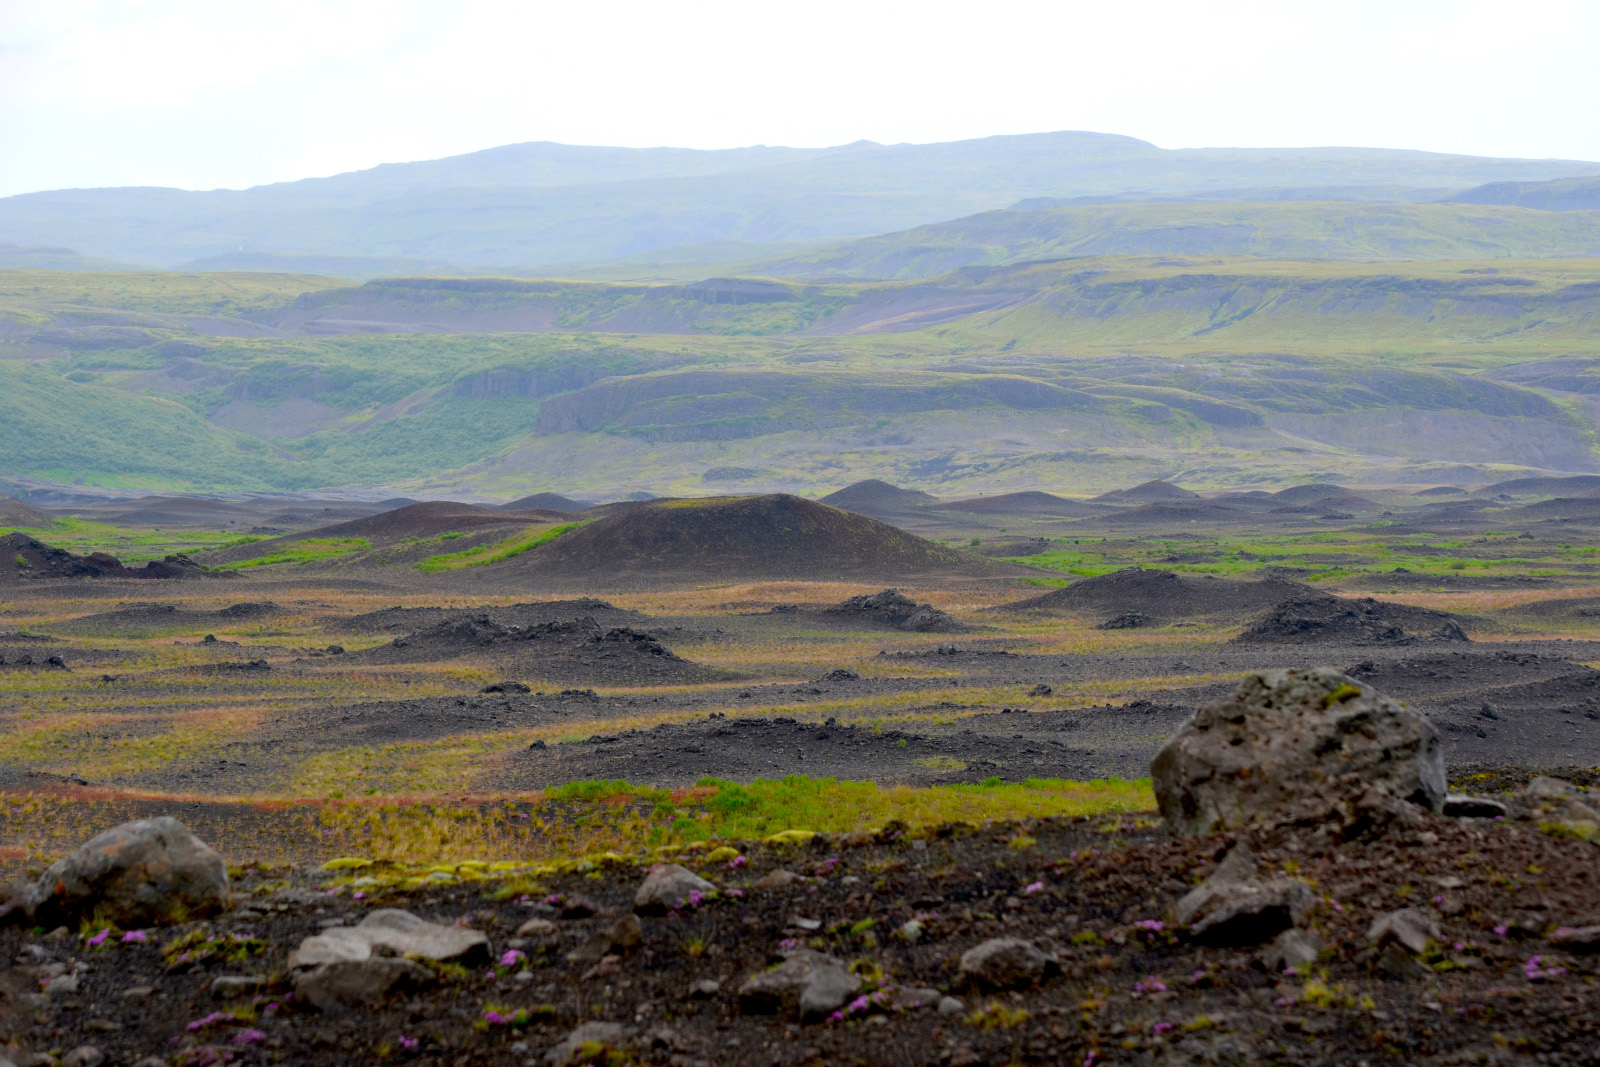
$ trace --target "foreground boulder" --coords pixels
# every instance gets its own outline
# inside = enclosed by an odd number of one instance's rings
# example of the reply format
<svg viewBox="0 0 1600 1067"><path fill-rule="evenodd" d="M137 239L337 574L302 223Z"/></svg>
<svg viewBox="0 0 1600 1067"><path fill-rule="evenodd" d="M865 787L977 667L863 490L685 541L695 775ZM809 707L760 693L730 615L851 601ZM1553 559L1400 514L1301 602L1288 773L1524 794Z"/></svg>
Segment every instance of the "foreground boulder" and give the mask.
<svg viewBox="0 0 1600 1067"><path fill-rule="evenodd" d="M841 960L810 949L794 949L785 953L781 964L748 979L738 990L740 1010L746 1014L796 1014L803 1021L817 1021L839 1008L860 990L860 980L850 972Z"/></svg>
<svg viewBox="0 0 1600 1067"><path fill-rule="evenodd" d="M400 991L423 987L433 980L433 973L409 959L374 957L356 960L342 960L323 964L300 976L295 983L294 992L297 999L325 1012L375 1006Z"/></svg>
<svg viewBox="0 0 1600 1067"><path fill-rule="evenodd" d="M229 880L223 858L172 817L162 816L123 824L95 836L49 868L25 893L21 907L30 920L46 926L89 918L128 927L183 921L215 915L229 906Z"/></svg>
<svg viewBox="0 0 1600 1067"><path fill-rule="evenodd" d="M1447 790L1438 734L1428 720L1334 669L1264 671L1247 677L1230 698L1202 706L1157 755L1151 768L1159 809L1174 833L1198 835L1276 817L1324 800L1331 787L1354 781L1376 786L1435 812L1442 807Z"/></svg>

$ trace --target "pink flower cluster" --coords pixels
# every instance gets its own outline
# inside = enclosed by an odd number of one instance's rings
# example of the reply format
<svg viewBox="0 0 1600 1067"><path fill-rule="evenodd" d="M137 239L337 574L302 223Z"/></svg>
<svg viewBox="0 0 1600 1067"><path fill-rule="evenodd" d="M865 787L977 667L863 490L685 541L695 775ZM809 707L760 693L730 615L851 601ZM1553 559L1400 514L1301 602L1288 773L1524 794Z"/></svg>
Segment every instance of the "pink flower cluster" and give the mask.
<svg viewBox="0 0 1600 1067"><path fill-rule="evenodd" d="M225 1012L213 1012L208 1015L188 1023L186 1029L191 1032L196 1032L212 1026L226 1024L236 1021L236 1017L233 1013Z"/></svg>
<svg viewBox="0 0 1600 1067"><path fill-rule="evenodd" d="M1152 1025L1151 1030L1152 1034L1159 1035L1171 1031L1176 1027L1174 1023L1162 1021Z"/></svg>
<svg viewBox="0 0 1600 1067"><path fill-rule="evenodd" d="M1168 988L1164 982L1152 975L1139 980L1134 987L1136 993L1146 993L1165 992Z"/></svg>
<svg viewBox="0 0 1600 1067"><path fill-rule="evenodd" d="M265 1041L267 1036L264 1032L258 1029L247 1029L235 1033L232 1038L232 1044L243 1046L258 1044Z"/></svg>
<svg viewBox="0 0 1600 1067"><path fill-rule="evenodd" d="M1542 956L1534 955L1528 959L1524 965L1524 972L1527 979L1532 982L1543 981L1559 977L1568 973L1566 969L1554 963L1544 964Z"/></svg>

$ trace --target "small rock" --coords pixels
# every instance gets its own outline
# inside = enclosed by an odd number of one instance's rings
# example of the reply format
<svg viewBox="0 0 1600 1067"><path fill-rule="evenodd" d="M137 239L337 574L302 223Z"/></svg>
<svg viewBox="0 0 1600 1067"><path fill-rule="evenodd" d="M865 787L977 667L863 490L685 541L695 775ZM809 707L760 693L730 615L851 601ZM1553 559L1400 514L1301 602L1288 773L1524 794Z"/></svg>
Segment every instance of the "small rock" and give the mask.
<svg viewBox="0 0 1600 1067"><path fill-rule="evenodd" d="M544 941L552 940L557 936L558 927L554 922L543 918L535 917L526 920L518 927L516 933L517 937L533 939Z"/></svg>
<svg viewBox="0 0 1600 1067"><path fill-rule="evenodd" d="M129 928L183 919L201 918L222 912L229 904L229 885L224 860L175 819L162 816L120 825L95 836L49 868L28 891L23 902L24 912L39 925L58 920L74 920L93 914L99 918Z"/></svg>
<svg viewBox="0 0 1600 1067"><path fill-rule="evenodd" d="M1573 784L1561 779L1545 776L1536 776L1529 781L1523 792L1526 797L1537 800L1554 800L1565 799L1574 795L1577 790Z"/></svg>
<svg viewBox="0 0 1600 1067"><path fill-rule="evenodd" d="M616 1047L626 1040L627 1032L621 1024L607 1022L589 1022L570 1032L566 1037L547 1052L545 1062L553 1067L564 1067L575 1058L586 1044L595 1044Z"/></svg>
<svg viewBox="0 0 1600 1067"><path fill-rule="evenodd" d="M608 954L601 957L599 961L588 971L583 975L581 980L601 979L616 976L621 970L621 957L614 954Z"/></svg>
<svg viewBox="0 0 1600 1067"><path fill-rule="evenodd" d="M134 1063L133 1067L169 1067L166 1060L153 1056L148 1056Z"/></svg>
<svg viewBox="0 0 1600 1067"><path fill-rule="evenodd" d="M820 929L822 925L821 921L797 915L793 917L789 920L789 925L806 932L814 932Z"/></svg>
<svg viewBox="0 0 1600 1067"><path fill-rule="evenodd" d="M430 982L434 976L427 969L409 960L390 957L374 957L360 960L340 960L322 964L302 975L295 983L294 991L297 1000L327 1011L378 1005L397 989L419 987Z"/></svg>
<svg viewBox="0 0 1600 1067"><path fill-rule="evenodd" d="M105 1061L105 1055L98 1047L91 1045L80 1045L63 1056L60 1062L61 1067L97 1067Z"/></svg>
<svg viewBox="0 0 1600 1067"><path fill-rule="evenodd" d="M155 991L153 987L147 986L134 986L123 991L122 996L127 999L144 999L153 995Z"/></svg>
<svg viewBox="0 0 1600 1067"><path fill-rule="evenodd" d="M265 977L255 975L245 976L231 976L225 975L214 978L210 984L210 991L213 997L218 999L242 996L255 992L266 985Z"/></svg>
<svg viewBox="0 0 1600 1067"><path fill-rule="evenodd" d="M765 875L754 883L753 888L762 889L782 888L805 880L800 875L783 868L778 868Z"/></svg>
<svg viewBox="0 0 1600 1067"><path fill-rule="evenodd" d="M528 694L532 692L531 687L524 683L517 681L503 681L484 686L479 690L480 694Z"/></svg>
<svg viewBox="0 0 1600 1067"><path fill-rule="evenodd" d="M1422 955L1430 940L1438 941L1442 935L1437 923L1430 917L1416 908L1403 908L1378 917L1369 927L1367 938L1371 944L1381 947L1392 941L1397 943L1416 955Z"/></svg>
<svg viewBox="0 0 1600 1067"><path fill-rule="evenodd" d="M742 1013L769 1015L784 1013L797 1013L803 1022L820 1019L838 1008L860 989L860 980L847 969L842 961L810 949L794 949L785 953L785 959L779 966L752 976L739 989L739 1005Z"/></svg>
<svg viewBox="0 0 1600 1067"><path fill-rule="evenodd" d="M1053 688L1046 684L1037 684L1030 690L1028 695L1032 697L1040 697L1051 696L1053 693Z"/></svg>
<svg viewBox="0 0 1600 1067"><path fill-rule="evenodd" d="M1241 843L1233 848L1209 878L1178 901L1171 910L1175 923L1190 927L1190 935L1203 942L1218 945L1242 946L1262 943L1297 925L1314 900L1308 886L1281 876L1259 881L1257 859L1248 847Z"/></svg>
<svg viewBox="0 0 1600 1067"><path fill-rule="evenodd" d="M50 980L43 990L47 995L53 998L63 997L77 994L80 990L80 983L75 974L62 974Z"/></svg>
<svg viewBox="0 0 1600 1067"><path fill-rule="evenodd" d="M1441 810L1444 816L1456 818L1493 818L1506 816L1508 812L1507 806L1498 800L1461 794L1447 794Z"/></svg>
<svg viewBox="0 0 1600 1067"><path fill-rule="evenodd" d="M943 996L938 1002L937 1011L940 1016L953 1016L958 1015L965 1011L965 1005L964 1001L953 996Z"/></svg>
<svg viewBox="0 0 1600 1067"><path fill-rule="evenodd" d="M634 911L650 914L659 914L680 906L689 899L691 893L707 894L716 890L713 884L678 864L660 864L651 870L635 894Z"/></svg>
<svg viewBox="0 0 1600 1067"><path fill-rule="evenodd" d="M898 987L889 993L888 1000L889 1006L895 1010L905 1011L936 1007L942 997L938 990L924 987Z"/></svg>
<svg viewBox="0 0 1600 1067"><path fill-rule="evenodd" d="M961 955L959 979L963 984L980 989L1013 989L1035 985L1060 968L1054 955L1043 952L1030 942L1013 938L989 939Z"/></svg>
<svg viewBox="0 0 1600 1067"><path fill-rule="evenodd" d="M1300 973L1318 958L1321 946L1316 938L1305 930L1289 929L1278 935L1263 952L1262 961L1269 973L1278 974L1291 970Z"/></svg>
<svg viewBox="0 0 1600 1067"><path fill-rule="evenodd" d="M1600 952L1600 924L1581 927L1560 927L1549 936L1549 942L1576 952Z"/></svg>
<svg viewBox="0 0 1600 1067"><path fill-rule="evenodd" d="M558 918L565 920L577 920L591 917L599 913L600 909L598 905L590 899L579 894L567 894L562 897L558 912Z"/></svg>
<svg viewBox="0 0 1600 1067"><path fill-rule="evenodd" d="M641 943L643 935L642 925L637 915L630 913L617 920L608 930L611 947L623 952L630 951Z"/></svg>
<svg viewBox="0 0 1600 1067"><path fill-rule="evenodd" d="M690 996L695 999L708 999L717 995L721 988L721 984L718 980L707 979L695 982L690 988Z"/></svg>

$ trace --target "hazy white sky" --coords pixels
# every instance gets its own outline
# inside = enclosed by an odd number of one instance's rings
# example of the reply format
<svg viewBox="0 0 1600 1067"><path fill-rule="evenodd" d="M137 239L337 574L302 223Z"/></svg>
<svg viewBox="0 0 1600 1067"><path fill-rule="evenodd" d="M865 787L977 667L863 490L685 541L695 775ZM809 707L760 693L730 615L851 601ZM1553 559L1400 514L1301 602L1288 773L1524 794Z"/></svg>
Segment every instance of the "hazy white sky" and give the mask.
<svg viewBox="0 0 1600 1067"><path fill-rule="evenodd" d="M0 0L0 195L47 188L110 185L241 187L533 140L636 146L825 145L861 139L920 142L1067 128L1123 133L1169 147L1216 145L1368 145L1493 155L1600 159L1600 3L1566 0L1534 2L1264 2L941 2L772 3L482 0Z"/></svg>

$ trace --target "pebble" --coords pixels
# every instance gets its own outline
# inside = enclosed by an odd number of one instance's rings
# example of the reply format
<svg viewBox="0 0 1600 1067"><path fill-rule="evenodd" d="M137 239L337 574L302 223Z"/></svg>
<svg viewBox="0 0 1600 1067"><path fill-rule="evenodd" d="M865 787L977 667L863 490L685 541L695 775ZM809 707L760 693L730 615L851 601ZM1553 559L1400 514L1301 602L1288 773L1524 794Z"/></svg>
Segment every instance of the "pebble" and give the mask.
<svg viewBox="0 0 1600 1067"><path fill-rule="evenodd" d="M716 980L707 979L695 982L691 987L690 994L693 998L702 999L713 997L721 990L721 983Z"/></svg>
<svg viewBox="0 0 1600 1067"><path fill-rule="evenodd" d="M952 1016L961 1014L965 1009L965 1003L959 998L951 996L944 996L939 1000L937 1008L938 1013L943 1016Z"/></svg>
<svg viewBox="0 0 1600 1067"><path fill-rule="evenodd" d="M97 1067L105 1061L104 1053L97 1047L92 1045L80 1045L69 1052L60 1060L60 1067Z"/></svg>
<svg viewBox="0 0 1600 1067"><path fill-rule="evenodd" d="M148 986L133 986L123 991L122 996L128 999L142 999L147 998L155 993L155 988Z"/></svg>
<svg viewBox="0 0 1600 1067"><path fill-rule="evenodd" d="M50 980L44 989L45 993L53 998L72 995L78 993L80 988L79 980L75 975L64 974Z"/></svg>

